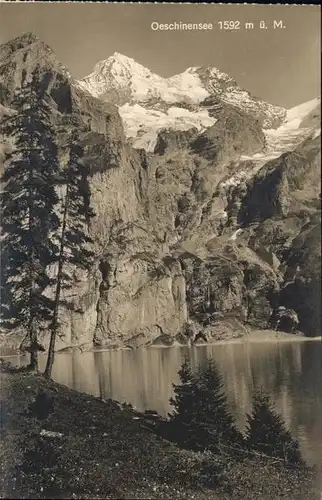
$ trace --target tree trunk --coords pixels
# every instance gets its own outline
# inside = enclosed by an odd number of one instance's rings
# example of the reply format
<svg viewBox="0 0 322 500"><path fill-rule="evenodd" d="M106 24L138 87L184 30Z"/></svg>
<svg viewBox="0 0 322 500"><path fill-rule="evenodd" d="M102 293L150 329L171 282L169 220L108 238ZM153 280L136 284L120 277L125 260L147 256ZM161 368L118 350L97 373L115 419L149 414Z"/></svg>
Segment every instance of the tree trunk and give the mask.
<svg viewBox="0 0 322 500"><path fill-rule="evenodd" d="M38 371L38 351L36 350L37 338L37 326L35 322L34 312L35 296L35 243L33 240L31 244L30 254L30 258L29 277L30 281L29 298L29 331L30 353L30 368L34 371ZM34 200L33 194L30 193L29 202L29 233L32 237L34 229L34 223L33 212L34 208L33 204ZM33 171L34 170L30 169L29 174L29 178L30 186L34 185L33 184Z"/></svg>
<svg viewBox="0 0 322 500"><path fill-rule="evenodd" d="M30 279L29 302L29 331L28 333L30 345L30 368L34 371L38 371L38 354L36 346L37 342L37 326L35 322L34 311L34 301L35 289L34 252L32 247L31 253L30 274L29 279Z"/></svg>
<svg viewBox="0 0 322 500"><path fill-rule="evenodd" d="M55 301L53 318L51 326L51 335L46 366L44 374L45 378L50 378L51 376L54 359L55 346L57 334L58 326L58 319L60 299L62 283L62 276L64 261L64 255L65 237L67 222L69 202L70 197L69 194L69 184L67 184L66 190L65 203L63 217L59 256L57 276L57 282L55 296Z"/></svg>
<svg viewBox="0 0 322 500"><path fill-rule="evenodd" d="M35 323L33 318L31 318L30 323L29 337L30 341L30 369L33 371L38 371L38 352L36 348L37 340L37 331Z"/></svg>

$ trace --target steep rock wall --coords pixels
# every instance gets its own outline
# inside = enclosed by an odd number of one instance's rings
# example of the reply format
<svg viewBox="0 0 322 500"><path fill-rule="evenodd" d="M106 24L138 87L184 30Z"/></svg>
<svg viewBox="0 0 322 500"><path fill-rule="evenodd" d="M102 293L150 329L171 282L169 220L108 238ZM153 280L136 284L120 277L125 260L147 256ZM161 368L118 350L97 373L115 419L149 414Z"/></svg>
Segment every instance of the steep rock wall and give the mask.
<svg viewBox="0 0 322 500"><path fill-rule="evenodd" d="M253 155L266 149L265 138L259 122L253 117L231 108L224 109L215 125L200 135L163 133L159 136L158 154L148 155L141 150L135 150L126 142L120 117L114 106L97 100L75 85L67 71L55 58L52 52L35 38L27 37L9 43L0 54L0 88L1 106L9 110L14 90L20 87L25 78L36 77L44 88L44 96L52 110L51 120L57 137L61 160L66 154L65 141L72 130L78 129L84 151L83 161L89 168L90 203L96 215L91 221L88 230L94 241L95 265L88 273L75 269L75 284L67 294L73 304L69 309L61 311L61 331L57 348L75 345L120 346L134 347L152 343L159 338L176 338L183 342L190 335L189 331L205 330L208 337L221 335L220 325L225 325L225 334L245 334L245 326L265 328L275 307L288 301L287 306L300 310L299 304L286 297L286 275L290 270L300 240L302 252L298 262L308 290L311 270L316 261L308 259L312 249L310 232L305 227L315 211L319 186L317 182L319 148L317 139L309 139L295 151L286 154L264 166L254 177L232 189L221 182L240 170L245 163L241 155ZM303 329L311 333L313 329L301 313Z"/></svg>

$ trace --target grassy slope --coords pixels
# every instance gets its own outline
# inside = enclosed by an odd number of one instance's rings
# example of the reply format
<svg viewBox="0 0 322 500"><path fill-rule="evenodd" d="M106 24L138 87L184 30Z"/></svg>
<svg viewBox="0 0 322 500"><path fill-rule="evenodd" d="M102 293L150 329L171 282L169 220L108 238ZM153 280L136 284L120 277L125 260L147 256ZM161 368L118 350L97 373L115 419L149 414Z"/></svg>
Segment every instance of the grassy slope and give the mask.
<svg viewBox="0 0 322 500"><path fill-rule="evenodd" d="M0 470L1 478L1 498L108 498L213 499L266 500L278 498L297 500L319 498L319 493L311 486L312 478L303 479L306 473L291 469L286 469L278 463L259 457L235 459L225 455L218 456L181 450L156 436L141 420L136 420L131 410L121 409L117 403L112 401L105 402L93 397L79 393L35 375L11 373L2 368L1 373L1 413L2 417ZM25 412L40 387L44 387L54 400L54 410L44 422L39 421L33 416L26 416ZM42 428L63 433L63 438L40 438L39 433ZM17 472L17 465L23 466L23 471Z"/></svg>

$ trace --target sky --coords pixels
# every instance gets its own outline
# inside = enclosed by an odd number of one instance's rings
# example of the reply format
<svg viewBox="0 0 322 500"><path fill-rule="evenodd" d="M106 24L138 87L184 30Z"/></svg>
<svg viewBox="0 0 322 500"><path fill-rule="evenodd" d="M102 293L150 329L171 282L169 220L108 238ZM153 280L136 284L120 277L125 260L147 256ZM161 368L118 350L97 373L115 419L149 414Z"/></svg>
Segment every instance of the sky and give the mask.
<svg viewBox="0 0 322 500"><path fill-rule="evenodd" d="M250 5L120 4L88 3L14 3L0 3L0 44L26 32L31 31L51 47L56 53L59 60L68 67L74 78L81 78L91 72L95 63L118 52L133 58L154 72L166 77L180 73L190 66L213 66L235 78L239 85L264 100L290 108L320 95L320 43L321 35L319 6L279 5ZM214 29L205 31L173 31L151 30L151 23L174 23L212 23ZM239 30L221 30L218 22L225 21L239 21ZM273 29L273 20L282 21L284 28ZM254 22L254 30L245 29L245 22ZM259 22L264 20L268 29L260 29Z"/></svg>

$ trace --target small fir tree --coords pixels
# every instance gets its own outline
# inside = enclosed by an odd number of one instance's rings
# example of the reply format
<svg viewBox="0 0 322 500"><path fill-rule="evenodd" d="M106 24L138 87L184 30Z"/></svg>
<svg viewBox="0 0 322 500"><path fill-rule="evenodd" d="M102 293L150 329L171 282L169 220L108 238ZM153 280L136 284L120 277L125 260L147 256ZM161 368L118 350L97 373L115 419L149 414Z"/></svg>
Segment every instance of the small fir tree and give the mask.
<svg viewBox="0 0 322 500"><path fill-rule="evenodd" d="M169 426L177 442L186 447L201 450L208 449L214 451L223 446L235 447L242 442L242 436L237 430L233 419L228 409L227 399L223 391L222 379L213 361L209 361L204 365L200 366L196 373L192 374L189 363L186 359L179 372L181 384L174 386L175 397L169 400L174 407L174 411L170 416Z"/></svg>
<svg viewBox="0 0 322 500"><path fill-rule="evenodd" d="M242 434L237 430L234 419L229 410L227 399L223 389L223 380L213 360L208 360L205 364L199 367L197 374L198 378L198 413L196 418L198 425L198 439L200 447L215 450L221 447L227 447L227 452L243 443L243 439Z"/></svg>
<svg viewBox="0 0 322 500"><path fill-rule="evenodd" d="M170 418L168 427L169 431L169 437L173 439L180 444L188 447L194 448L196 440L195 431L195 416L197 412L197 407L198 403L196 389L196 380L192 373L191 367L188 358L185 359L178 373L180 380L180 385L173 384L174 396L170 398L170 403L174 408L173 412L169 415Z"/></svg>
<svg viewBox="0 0 322 500"><path fill-rule="evenodd" d="M246 442L249 449L274 457L282 459L288 463L301 465L303 462L298 443L287 429L281 417L275 410L270 402L269 397L261 392L254 394L253 401L253 408L252 413L247 415L247 419Z"/></svg>

